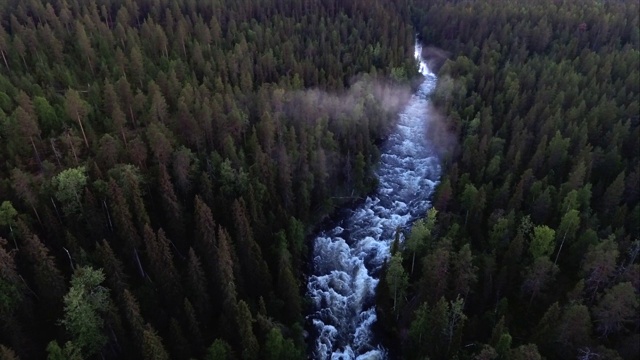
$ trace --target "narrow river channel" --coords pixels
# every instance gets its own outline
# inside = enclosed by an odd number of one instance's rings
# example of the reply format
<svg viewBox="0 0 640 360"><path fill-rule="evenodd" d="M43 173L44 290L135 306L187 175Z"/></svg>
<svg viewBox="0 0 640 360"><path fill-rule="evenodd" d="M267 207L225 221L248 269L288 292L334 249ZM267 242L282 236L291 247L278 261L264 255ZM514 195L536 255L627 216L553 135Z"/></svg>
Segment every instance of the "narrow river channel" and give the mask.
<svg viewBox="0 0 640 360"><path fill-rule="evenodd" d="M376 175L379 180L379 188L361 204L351 209L341 218L316 236L313 246L312 273L308 275L307 296L314 308L308 319L313 325L313 359L388 359L388 354L377 338L372 326L376 321L375 292L381 267L388 258L396 229L405 228L418 218L424 216L430 205L429 199L440 177L440 164L435 152L429 144L425 133L429 119L429 95L435 87L436 77L429 70L421 54L421 46L416 44L415 55L420 65L420 72L424 77L422 83L401 114L397 126L383 147L380 163Z"/></svg>

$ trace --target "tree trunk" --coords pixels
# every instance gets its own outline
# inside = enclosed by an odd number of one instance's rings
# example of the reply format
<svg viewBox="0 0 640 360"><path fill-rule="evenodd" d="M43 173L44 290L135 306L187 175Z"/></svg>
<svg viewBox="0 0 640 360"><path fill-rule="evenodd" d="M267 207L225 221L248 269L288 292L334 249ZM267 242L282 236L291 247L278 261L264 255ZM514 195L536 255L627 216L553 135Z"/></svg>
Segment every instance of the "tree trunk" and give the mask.
<svg viewBox="0 0 640 360"><path fill-rule="evenodd" d="M40 164L41 166L41 159L38 152L33 139L33 136L30 136L30 140L37 158L39 166Z"/></svg>
<svg viewBox="0 0 640 360"><path fill-rule="evenodd" d="M136 259L139 271L142 278L145 278L145 273L144 271L138 254L137 249L134 248L134 255Z"/></svg>
<svg viewBox="0 0 640 360"><path fill-rule="evenodd" d="M395 313L396 310L397 294L397 286L394 286L394 302L393 309Z"/></svg>
<svg viewBox="0 0 640 360"><path fill-rule="evenodd" d="M79 123L84 140L87 147L88 150L89 148L89 146L87 138L82 124L82 120L81 120L79 115L76 111L77 119L78 123Z"/></svg>
<svg viewBox="0 0 640 360"><path fill-rule="evenodd" d="M0 50L0 52L4 61L5 65L6 66L8 71L10 71L10 68L7 61L5 54L3 50Z"/></svg>
<svg viewBox="0 0 640 360"><path fill-rule="evenodd" d="M103 203L103 207L107 216L107 218L111 232L113 232L113 226L109 211L105 200L103 200L102 205Z"/></svg>
<svg viewBox="0 0 640 360"><path fill-rule="evenodd" d="M567 232L565 232L560 246L558 252L554 261L554 265L556 265L559 258L559 256L563 247L566 238Z"/></svg>
<svg viewBox="0 0 640 360"><path fill-rule="evenodd" d="M59 153L55 147L54 141L53 138L50 138L50 143L54 154L57 160L59 166L62 168L62 166Z"/></svg>
<svg viewBox="0 0 640 360"><path fill-rule="evenodd" d="M72 258L69 251L64 247L63 248L67 255L70 262L71 269L74 270L75 270L75 266L74 266Z"/></svg>
<svg viewBox="0 0 640 360"><path fill-rule="evenodd" d="M124 127L121 127L121 133L125 147L125 148L129 148L128 147L126 136L124 131Z"/></svg>
<svg viewBox="0 0 640 360"><path fill-rule="evenodd" d="M10 232L10 234L14 243L15 249L18 250L19 250L15 237L11 224L9 224Z"/></svg>
<svg viewBox="0 0 640 360"><path fill-rule="evenodd" d="M95 72L91 61L89 56L87 56L87 60L89 64L90 69L93 76L94 75L95 77Z"/></svg>
<svg viewBox="0 0 640 360"><path fill-rule="evenodd" d="M129 109L132 123L135 129L137 127L135 119L132 108L129 104Z"/></svg>
<svg viewBox="0 0 640 360"><path fill-rule="evenodd" d="M554 264L555 266L559 258L559 256L565 242L566 237L568 233L568 228L563 236L563 237L562 241L555 259ZM574 223L572 222L568 225L570 226Z"/></svg>
<svg viewBox="0 0 640 360"><path fill-rule="evenodd" d="M412 261L411 274L413 274L415 261L416 251L413 252Z"/></svg>
<svg viewBox="0 0 640 360"><path fill-rule="evenodd" d="M42 222L39 216L39 214L36 209L32 204L31 206L38 220L38 223L42 224Z"/></svg>
<svg viewBox="0 0 640 360"><path fill-rule="evenodd" d="M55 202L51 196L50 199L52 203L57 216L60 222L61 224L62 222L62 220L59 213L56 205Z"/></svg>
<svg viewBox="0 0 640 360"><path fill-rule="evenodd" d="M77 167L79 164L78 158L74 146L72 140L69 133L67 131L68 140L69 138L69 143L73 153L76 165Z"/></svg>

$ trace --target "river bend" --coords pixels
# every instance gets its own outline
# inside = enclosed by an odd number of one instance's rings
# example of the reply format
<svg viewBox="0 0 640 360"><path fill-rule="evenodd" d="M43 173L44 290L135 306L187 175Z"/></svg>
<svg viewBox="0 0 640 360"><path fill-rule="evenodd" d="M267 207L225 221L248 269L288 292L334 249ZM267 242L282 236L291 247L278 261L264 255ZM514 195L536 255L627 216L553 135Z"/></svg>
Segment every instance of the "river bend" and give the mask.
<svg viewBox="0 0 640 360"><path fill-rule="evenodd" d="M429 118L429 95L435 87L436 78L421 57L421 46L416 44L415 51L423 81L402 112L396 127L383 147L380 161L376 174L379 181L379 188L361 204L349 211L347 215L316 235L313 245L312 269L307 284L307 296L313 308L308 318L313 328L314 337L312 345L313 357L317 359L345 360L350 359L387 359L387 352L376 337L372 326L376 321L375 292L381 267L388 258L396 229L400 227L405 228L414 220L424 215L430 205L429 199L440 177L440 164L435 152L428 143L426 131Z"/></svg>

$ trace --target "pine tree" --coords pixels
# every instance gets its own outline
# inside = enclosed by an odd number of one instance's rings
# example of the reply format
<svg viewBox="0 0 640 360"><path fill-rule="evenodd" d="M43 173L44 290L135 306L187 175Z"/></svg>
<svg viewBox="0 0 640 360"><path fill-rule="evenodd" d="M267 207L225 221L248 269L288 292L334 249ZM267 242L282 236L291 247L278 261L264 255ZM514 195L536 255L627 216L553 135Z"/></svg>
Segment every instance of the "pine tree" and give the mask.
<svg viewBox="0 0 640 360"><path fill-rule="evenodd" d="M591 340L591 317L588 309L585 305L579 304L570 304L565 308L556 330L556 340L560 345L563 355L569 357L573 357L577 355L575 350L588 346Z"/></svg>
<svg viewBox="0 0 640 360"><path fill-rule="evenodd" d="M610 280L614 275L616 267L619 251L615 242L615 238L613 235L605 240L589 248L582 265L582 272L585 277L585 291L587 296L593 301L596 297L599 291L608 285Z"/></svg>
<svg viewBox="0 0 640 360"><path fill-rule="evenodd" d="M19 232L23 241L22 251L31 268L36 289L39 296L47 303L50 310L56 313L61 305L61 300L65 293L67 288L63 277L55 262L55 259L41 241L39 237L31 232L21 220L18 223Z"/></svg>
<svg viewBox="0 0 640 360"><path fill-rule="evenodd" d="M625 330L625 326L637 323L639 303L637 295L632 284L627 282L617 284L611 288L606 290L604 295L593 310L597 331L604 336L610 336Z"/></svg>
<svg viewBox="0 0 640 360"><path fill-rule="evenodd" d="M146 323L142 336L143 359L148 360L169 360L170 358L162 342L162 338L158 335L155 329L150 325Z"/></svg>
<svg viewBox="0 0 640 360"><path fill-rule="evenodd" d="M290 325L301 320L299 314L302 314L302 306L300 296L299 284L293 274L291 262L291 255L286 247L286 241L282 235L279 241L279 268L277 280L277 292L282 300L284 301L284 317Z"/></svg>
<svg viewBox="0 0 640 360"><path fill-rule="evenodd" d="M204 319L208 319L211 313L210 303L211 304L207 289L205 273L202 268L200 261L192 248L190 248L188 254L186 274L186 289L190 299L192 299L193 303L199 318Z"/></svg>
<svg viewBox="0 0 640 360"><path fill-rule="evenodd" d="M237 338L242 346L241 358L246 360L257 359L260 351L259 345L252 328L253 318L248 306L243 300L240 300L236 309L236 320Z"/></svg>
<svg viewBox="0 0 640 360"><path fill-rule="evenodd" d="M473 265L473 257L470 245L466 243L453 257L451 267L452 265L453 283L453 290L455 295L461 295L466 298L477 281L477 274L478 268Z"/></svg>
<svg viewBox="0 0 640 360"><path fill-rule="evenodd" d="M411 274L413 274L415 262L416 254L431 246L433 241L432 236L436 221L437 211L435 208L431 208L427 213L426 217L417 221L412 225L411 232L407 241L407 247L412 253L412 257Z"/></svg>
<svg viewBox="0 0 640 360"><path fill-rule="evenodd" d="M75 90L71 89L66 92L65 97L65 107L68 117L72 120L77 122L80 128L86 147L90 148L86 133L83 124L86 119L87 115L89 111L89 105L85 101L81 99L79 93Z"/></svg>
<svg viewBox="0 0 640 360"><path fill-rule="evenodd" d="M439 243L434 251L423 258L423 265L422 276L420 280L422 289L430 289L426 294L430 302L434 302L441 297L445 295L447 289L449 277L451 272L451 242L447 237Z"/></svg>
<svg viewBox="0 0 640 360"><path fill-rule="evenodd" d="M184 234L184 228L182 218L182 209L176 195L169 175L164 165L159 165L158 188L160 195L161 204L164 212L166 214L168 227L173 238L181 239Z"/></svg>
<svg viewBox="0 0 640 360"><path fill-rule="evenodd" d="M4 250L8 242L4 239L0 237L0 287L2 290L3 296L0 305L0 314L7 317L13 313L23 296L22 291L22 286L14 258L15 252Z"/></svg>
<svg viewBox="0 0 640 360"><path fill-rule="evenodd" d="M228 234L224 228L219 227L218 232L217 264L216 271L216 282L219 287L220 293L225 295L222 296L223 313L228 314L233 313L233 309L236 305L237 297L236 283L233 268L234 268L233 261L234 257L232 253L233 249L230 242Z"/></svg>
<svg viewBox="0 0 640 360"><path fill-rule="evenodd" d="M279 329L274 327L268 333L265 341L264 354L266 360L291 360L303 358L303 355L295 346L291 339L285 339Z"/></svg>
<svg viewBox="0 0 640 360"><path fill-rule="evenodd" d="M215 247L218 245L215 235L216 235L216 227L211 210L201 199L199 196L195 196L195 246L199 253L203 258L210 272L210 276L214 279L216 274L215 265L217 262L215 253L216 253Z"/></svg>
<svg viewBox="0 0 640 360"><path fill-rule="evenodd" d="M96 245L96 249L98 258L101 265L105 272L106 284L107 282L109 288L113 290L117 297L122 295L127 286L127 276L122 265L121 261L117 258L108 242L104 239Z"/></svg>
<svg viewBox="0 0 640 360"><path fill-rule="evenodd" d="M603 196L602 201L602 210L606 212L611 212L618 206L622 199L622 195L624 191L625 171L622 171L615 179L607 188Z"/></svg>
<svg viewBox="0 0 640 360"><path fill-rule="evenodd" d="M216 339L208 349L205 356L205 360L230 360L234 358L233 353L231 348L227 342L221 339Z"/></svg>
<svg viewBox="0 0 640 360"><path fill-rule="evenodd" d="M179 304L182 291L177 270L175 267L170 249L170 243L162 229L158 229L157 236L147 224L144 230L144 240L148 262L150 266L150 271L154 279L158 284L162 294L164 294L169 308L173 308Z"/></svg>
<svg viewBox="0 0 640 360"><path fill-rule="evenodd" d="M533 299L539 295L542 291L546 289L559 271L558 267L550 261L547 257L542 256L535 259L532 265L528 267L524 274L524 280L522 286L523 293L530 295L529 304L533 303Z"/></svg>
<svg viewBox="0 0 640 360"><path fill-rule="evenodd" d="M187 326L189 337L193 346L194 353L201 353L203 346L203 337L195 310L189 300L185 298L183 307L185 316L187 321Z"/></svg>
<svg viewBox="0 0 640 360"><path fill-rule="evenodd" d="M270 272L262 256L262 251L254 239L253 232L248 220L244 203L236 200L233 205L233 211L236 237L234 237L235 243L235 248L241 265L243 276L243 281L248 287L252 296L256 298L261 295L267 294L271 289L271 281Z"/></svg>

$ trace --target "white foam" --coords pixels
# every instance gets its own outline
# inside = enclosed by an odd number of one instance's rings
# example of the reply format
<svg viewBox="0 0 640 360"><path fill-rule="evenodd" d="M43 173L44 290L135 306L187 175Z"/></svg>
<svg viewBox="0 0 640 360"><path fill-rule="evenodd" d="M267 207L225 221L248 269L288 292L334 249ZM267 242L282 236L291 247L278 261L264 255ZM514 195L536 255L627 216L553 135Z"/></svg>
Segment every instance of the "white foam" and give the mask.
<svg viewBox="0 0 640 360"><path fill-rule="evenodd" d="M379 187L375 195L369 197L337 226L317 236L314 243L314 274L308 277L307 295L316 310L309 316L317 333L314 345L314 356L319 359L367 360L386 359L387 353L383 347L374 343L373 325L377 318L374 304L375 290L379 280L374 276L388 259L397 228L402 228L426 212L429 205L428 199L438 181L440 170L439 160L426 142L424 122L428 114L426 97L435 85L435 78L424 60L420 58L421 46L416 44L415 53L420 65L420 72L427 77L399 117L399 123L396 130L387 140L376 174L379 180Z"/></svg>

